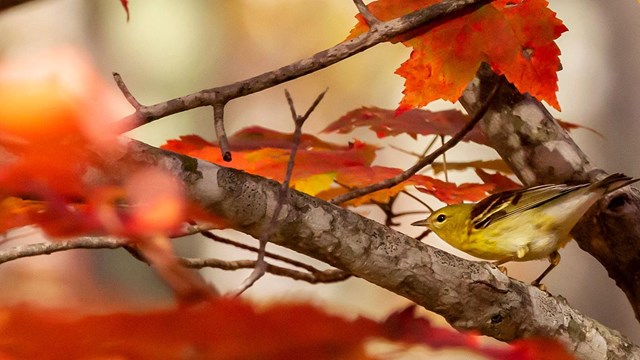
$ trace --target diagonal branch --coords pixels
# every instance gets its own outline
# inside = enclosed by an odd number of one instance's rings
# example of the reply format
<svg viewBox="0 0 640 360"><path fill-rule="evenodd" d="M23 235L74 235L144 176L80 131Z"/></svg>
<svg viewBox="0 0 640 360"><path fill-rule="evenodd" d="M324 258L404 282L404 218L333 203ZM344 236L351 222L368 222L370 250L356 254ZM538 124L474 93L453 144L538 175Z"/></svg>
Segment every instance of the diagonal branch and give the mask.
<svg viewBox="0 0 640 360"><path fill-rule="evenodd" d="M443 316L456 328L477 331L504 341L531 336L551 336L561 340L580 357L587 359L626 358L640 357L640 348L618 333L581 314L569 306L564 299L554 297L536 288L509 278L489 263L468 261L429 246L383 225L347 210L290 189L289 200L282 206L282 215L269 241L317 259L405 297L426 308ZM182 178L192 198L209 211L235 222L234 228L255 237L260 236L271 221L281 185L264 178L155 148L132 140L129 155L138 160L165 167ZM174 166L177 161L186 166Z"/></svg>
<svg viewBox="0 0 640 360"><path fill-rule="evenodd" d="M177 113L203 106L212 106L214 111L214 123L224 161L231 161L232 158L224 128L224 108L230 100L248 95L303 76L317 71L343 60L378 44L417 27L471 10L478 6L491 2L493 0L446 0L434 5L386 22L376 21L361 1L355 1L358 8L373 25L368 32L357 37L343 42L329 49L320 52L308 58L293 63L272 71L229 85L206 89L150 106L140 104L130 92L119 74L114 73L115 80L125 97L135 108L135 113L125 118L122 122L137 126Z"/></svg>
<svg viewBox="0 0 640 360"><path fill-rule="evenodd" d="M339 204L376 191L392 187L408 179L426 166L434 162L439 157L459 143L466 135L485 115L492 103L492 101L498 90L500 83L496 83L494 87L490 90L483 103L464 127L450 139L439 148L430 154L418 160L413 166L394 177L381 182L353 190L345 194L338 196L331 200L332 203Z"/></svg>
<svg viewBox="0 0 640 360"><path fill-rule="evenodd" d="M439 3L398 18L377 24L375 31L370 31L355 38L343 42L331 48L319 52L309 57L282 67L245 80L224 86L206 89L190 94L152 105L143 105L131 116L142 123L150 122L173 114L204 106L224 105L230 100L258 92L317 71L327 67L401 34L421 26L469 11L481 5L491 2L491 0L445 0Z"/></svg>

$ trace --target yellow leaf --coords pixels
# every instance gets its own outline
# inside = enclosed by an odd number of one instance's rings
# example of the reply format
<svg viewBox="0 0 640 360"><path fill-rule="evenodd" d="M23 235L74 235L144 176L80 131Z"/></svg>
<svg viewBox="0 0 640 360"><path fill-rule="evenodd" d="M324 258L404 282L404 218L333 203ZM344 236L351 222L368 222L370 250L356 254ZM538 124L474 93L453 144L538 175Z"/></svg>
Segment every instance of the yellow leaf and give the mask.
<svg viewBox="0 0 640 360"><path fill-rule="evenodd" d="M328 172L326 173L318 174L296 180L292 183L294 188L297 190L313 196L320 192L328 189L334 180L336 176L337 172Z"/></svg>

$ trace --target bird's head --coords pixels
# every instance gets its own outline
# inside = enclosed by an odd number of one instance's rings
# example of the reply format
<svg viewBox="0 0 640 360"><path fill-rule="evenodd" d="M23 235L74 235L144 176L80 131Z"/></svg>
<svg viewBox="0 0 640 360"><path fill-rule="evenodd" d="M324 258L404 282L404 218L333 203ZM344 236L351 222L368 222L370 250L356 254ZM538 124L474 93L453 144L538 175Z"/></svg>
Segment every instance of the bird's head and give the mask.
<svg viewBox="0 0 640 360"><path fill-rule="evenodd" d="M456 204L454 205L450 205L433 212L428 218L414 222L412 225L417 226L426 226L438 235L439 237L448 242L455 241L466 234L467 222L468 222L471 210L473 204Z"/></svg>

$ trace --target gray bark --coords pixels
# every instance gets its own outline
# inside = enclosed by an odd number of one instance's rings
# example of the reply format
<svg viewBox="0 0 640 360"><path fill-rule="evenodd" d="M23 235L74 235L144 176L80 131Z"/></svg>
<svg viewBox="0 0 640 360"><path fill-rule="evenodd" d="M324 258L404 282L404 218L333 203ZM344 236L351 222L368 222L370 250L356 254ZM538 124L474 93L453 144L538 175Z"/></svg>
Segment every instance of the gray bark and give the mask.
<svg viewBox="0 0 640 360"><path fill-rule="evenodd" d="M623 336L574 310L560 297L554 297L536 288L509 278L489 263L468 261L424 244L410 237L350 211L318 199L292 190L279 216L277 227L269 240L274 243L294 250L334 266L407 298L422 306L443 316L456 328L477 330L484 334L506 341L531 336L552 336L562 341L582 359L619 359L640 358L640 349ZM233 221L236 229L256 237L260 236L269 224L278 198L279 184L270 180L151 147L138 142L131 142L129 156L168 169L183 179L192 198L200 203L207 211Z"/></svg>

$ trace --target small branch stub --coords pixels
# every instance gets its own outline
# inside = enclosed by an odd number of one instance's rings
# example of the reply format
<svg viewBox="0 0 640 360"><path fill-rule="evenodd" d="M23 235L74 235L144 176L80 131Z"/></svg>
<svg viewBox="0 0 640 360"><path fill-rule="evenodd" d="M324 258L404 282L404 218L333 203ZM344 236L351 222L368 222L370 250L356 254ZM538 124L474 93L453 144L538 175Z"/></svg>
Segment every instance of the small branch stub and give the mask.
<svg viewBox="0 0 640 360"><path fill-rule="evenodd" d="M124 82L120 74L116 72L113 72L112 74L115 81L118 87L125 97L126 100L133 106L137 113L141 108L142 106L132 94Z"/></svg>
<svg viewBox="0 0 640 360"><path fill-rule="evenodd" d="M222 153L223 159L224 161L228 162L232 161L232 156L229 145L228 140L224 126L224 103L217 103L213 105L214 120L214 124L219 146Z"/></svg>

